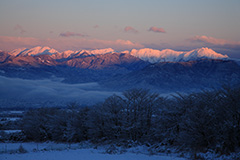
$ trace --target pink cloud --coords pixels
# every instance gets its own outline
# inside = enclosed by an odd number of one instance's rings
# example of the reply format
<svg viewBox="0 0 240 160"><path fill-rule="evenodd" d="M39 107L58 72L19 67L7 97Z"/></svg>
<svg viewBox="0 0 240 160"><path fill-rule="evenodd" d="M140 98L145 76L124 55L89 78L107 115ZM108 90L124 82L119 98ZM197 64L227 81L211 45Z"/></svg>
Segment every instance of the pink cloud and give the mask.
<svg viewBox="0 0 240 160"><path fill-rule="evenodd" d="M159 33L166 33L166 32L163 28L159 28L157 27L154 26L150 27L148 31L151 31Z"/></svg>
<svg viewBox="0 0 240 160"><path fill-rule="evenodd" d="M216 38L212 37L204 36L195 36L186 40L188 40L188 41L192 43L199 44L216 49L216 48L220 48L225 50L239 52L240 46L240 41L236 41L221 39Z"/></svg>
<svg viewBox="0 0 240 160"><path fill-rule="evenodd" d="M132 27L130 26L126 26L124 29L125 32L138 33L138 31Z"/></svg>
<svg viewBox="0 0 240 160"><path fill-rule="evenodd" d="M20 31L21 35L22 34L26 32L26 30L24 30L22 26L18 24L16 26L15 24L14 30L19 31Z"/></svg>
<svg viewBox="0 0 240 160"><path fill-rule="evenodd" d="M84 35L80 33L70 32L63 32L65 33L60 33L59 37L60 36L65 37L70 37L77 36L82 37L86 37L89 35Z"/></svg>
<svg viewBox="0 0 240 160"><path fill-rule="evenodd" d="M26 47L26 48L34 46L38 44L39 44L39 40L35 38L29 37L12 37L4 36L0 36L0 49L3 50L9 51L14 49L19 48Z"/></svg>
<svg viewBox="0 0 240 160"><path fill-rule="evenodd" d="M23 47L28 48L38 46L48 46L60 51L69 50L91 49L112 48L119 51L124 50L136 48L137 49L145 47L142 44L129 41L130 40L121 40L121 39L110 41L112 40L91 39L87 39L83 38L79 39L80 38L73 38L69 39L58 37L60 38L53 38L41 39L29 37L16 37L0 36L0 49L3 50L10 51L17 48L21 48Z"/></svg>
<svg viewBox="0 0 240 160"><path fill-rule="evenodd" d="M218 39L213 37L201 36L195 36L189 39L191 42L201 42L209 44L218 45L240 45L240 41L233 41L222 39Z"/></svg>

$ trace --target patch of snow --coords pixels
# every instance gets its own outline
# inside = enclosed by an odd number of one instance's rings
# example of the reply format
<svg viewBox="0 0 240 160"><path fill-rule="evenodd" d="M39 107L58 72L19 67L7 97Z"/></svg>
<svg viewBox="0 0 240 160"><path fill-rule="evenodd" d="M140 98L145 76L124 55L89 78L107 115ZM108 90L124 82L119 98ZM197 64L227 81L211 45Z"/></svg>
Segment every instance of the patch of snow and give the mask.
<svg viewBox="0 0 240 160"><path fill-rule="evenodd" d="M25 111L17 111L11 110L13 111L9 111L10 114L21 114Z"/></svg>
<svg viewBox="0 0 240 160"><path fill-rule="evenodd" d="M15 49L12 51L8 53L13 56L17 56L21 55L21 53L28 50L27 48L17 48L19 49Z"/></svg>
<svg viewBox="0 0 240 160"><path fill-rule="evenodd" d="M59 59L68 58L77 53L79 51L66 50L68 51L66 51L59 53L52 54L51 57L55 59Z"/></svg>
<svg viewBox="0 0 240 160"><path fill-rule="evenodd" d="M123 53L129 54L131 52L127 50L123 51L120 52Z"/></svg>
<svg viewBox="0 0 240 160"><path fill-rule="evenodd" d="M13 133L17 133L22 131L20 130L0 130L3 131L8 134Z"/></svg>
<svg viewBox="0 0 240 160"><path fill-rule="evenodd" d="M20 117L4 117L0 117L1 120L1 118L4 119L5 118L7 122L8 121L15 121L20 119Z"/></svg>
<svg viewBox="0 0 240 160"><path fill-rule="evenodd" d="M115 51L111 48L108 48L104 49L99 49L88 51L90 54L95 54L93 55L102 54L112 53Z"/></svg>

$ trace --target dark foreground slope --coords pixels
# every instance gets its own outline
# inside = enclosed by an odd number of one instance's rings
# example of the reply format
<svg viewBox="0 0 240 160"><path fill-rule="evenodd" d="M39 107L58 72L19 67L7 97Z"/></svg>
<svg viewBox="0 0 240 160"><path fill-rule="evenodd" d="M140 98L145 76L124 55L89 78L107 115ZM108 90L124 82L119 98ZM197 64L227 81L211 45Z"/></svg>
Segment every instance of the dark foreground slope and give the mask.
<svg viewBox="0 0 240 160"><path fill-rule="evenodd" d="M120 89L136 88L146 88L165 91L185 91L191 89L202 89L206 88L219 87L224 84L230 85L234 85L240 83L240 66L233 61L227 60L215 60L203 59L201 60L185 62L168 62L153 64L148 66L143 69L113 78L107 81L103 81L103 85L112 88Z"/></svg>

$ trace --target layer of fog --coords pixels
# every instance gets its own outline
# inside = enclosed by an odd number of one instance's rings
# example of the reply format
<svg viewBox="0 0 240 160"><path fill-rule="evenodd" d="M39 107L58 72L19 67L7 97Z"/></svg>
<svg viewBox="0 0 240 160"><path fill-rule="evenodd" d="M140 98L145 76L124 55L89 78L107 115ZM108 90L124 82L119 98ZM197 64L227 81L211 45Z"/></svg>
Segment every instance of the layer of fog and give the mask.
<svg viewBox="0 0 240 160"><path fill-rule="evenodd" d="M69 84L63 83L58 80L52 80L48 79L42 80L30 80L15 78L11 78L0 76L0 107L16 107L20 106L25 107L34 107L57 106L64 106L72 102L76 102L83 105L92 105L98 102L102 101L113 94L118 94L117 92L113 92L104 90L98 83L89 83L73 84Z"/></svg>

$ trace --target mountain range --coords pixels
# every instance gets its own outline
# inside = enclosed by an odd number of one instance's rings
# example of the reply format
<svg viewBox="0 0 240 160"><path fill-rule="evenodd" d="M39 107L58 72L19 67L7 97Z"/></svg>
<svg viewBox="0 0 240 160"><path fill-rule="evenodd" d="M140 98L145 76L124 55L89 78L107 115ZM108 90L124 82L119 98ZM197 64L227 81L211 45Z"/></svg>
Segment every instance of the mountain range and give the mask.
<svg viewBox="0 0 240 160"><path fill-rule="evenodd" d="M69 50L61 52L59 52L52 48L38 46L30 49L22 48L16 49L8 53L9 55L14 57L23 56L33 56L46 55L50 55L50 57L57 60L60 59L69 59L76 58L80 56L84 56L83 53L88 54L86 56L91 56L102 55L110 53L122 53L129 54L142 60L147 61L151 63L164 62L169 61L173 62L184 61L195 60L201 58L222 59L230 58L226 55L224 55L217 53L211 49L207 48L200 48L185 52L181 51L175 51L170 49L158 50L147 48L136 50L138 49L133 49L129 51L128 50L119 52L115 51L111 48L102 49L90 50L85 50L75 51Z"/></svg>
<svg viewBox="0 0 240 160"><path fill-rule="evenodd" d="M175 51L170 49L156 50L148 48L142 49L133 49L129 51L115 51L111 48L93 50L65 51L61 52L49 47L41 47L39 46L31 49L21 48L8 52L4 51L0 51L0 75L8 77L14 77L28 79L40 79L56 77L63 78L63 82L69 83L92 82L97 82L108 89L117 90L123 90L138 87L171 92L172 91L183 91L207 88L215 87L219 87L224 84L233 85L238 85L240 82L240 66L226 55L223 55L208 48L201 48L188 51Z"/></svg>

